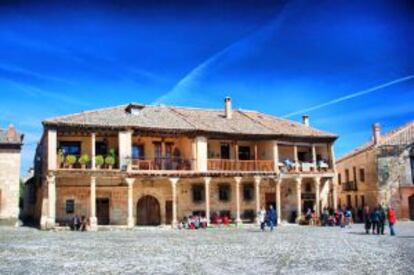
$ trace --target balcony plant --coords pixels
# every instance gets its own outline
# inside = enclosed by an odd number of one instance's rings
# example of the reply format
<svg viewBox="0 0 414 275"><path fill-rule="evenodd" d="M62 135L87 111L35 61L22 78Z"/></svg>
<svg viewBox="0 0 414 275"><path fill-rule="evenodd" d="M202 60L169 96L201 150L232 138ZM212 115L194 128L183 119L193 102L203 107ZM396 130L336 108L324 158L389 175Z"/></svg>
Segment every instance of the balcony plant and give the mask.
<svg viewBox="0 0 414 275"><path fill-rule="evenodd" d="M115 159L112 155L108 155L107 157L106 155L105 162L106 166L107 164L108 169L112 169L112 168L115 163Z"/></svg>
<svg viewBox="0 0 414 275"><path fill-rule="evenodd" d="M82 168L82 169L86 169L86 165L89 163L90 159L89 155L85 154L83 154L79 159L78 161Z"/></svg>
<svg viewBox="0 0 414 275"><path fill-rule="evenodd" d="M95 160L96 168L98 169L102 168L101 167L105 162L104 157L101 155L97 155L96 157L95 155Z"/></svg>
<svg viewBox="0 0 414 275"><path fill-rule="evenodd" d="M74 164L75 164L77 159L75 155L67 155L65 159L65 162L69 169L72 169Z"/></svg>

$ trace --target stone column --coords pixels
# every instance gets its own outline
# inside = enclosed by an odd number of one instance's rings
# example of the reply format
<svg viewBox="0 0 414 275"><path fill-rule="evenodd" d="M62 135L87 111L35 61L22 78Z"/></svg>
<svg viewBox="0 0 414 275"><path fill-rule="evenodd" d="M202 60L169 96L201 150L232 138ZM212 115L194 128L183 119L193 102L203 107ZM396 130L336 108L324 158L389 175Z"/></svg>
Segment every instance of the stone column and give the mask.
<svg viewBox="0 0 414 275"><path fill-rule="evenodd" d="M57 131L54 129L50 129L48 130L47 139L48 145L47 150L48 164L48 170L55 170L57 167Z"/></svg>
<svg viewBox="0 0 414 275"><path fill-rule="evenodd" d="M256 212L257 214L260 210L261 205L260 204L260 187L261 177L254 177L255 186L255 190L256 206ZM256 214L256 223L259 224L260 224L260 222Z"/></svg>
<svg viewBox="0 0 414 275"><path fill-rule="evenodd" d="M297 218L298 222L302 214L302 207L301 190L302 178L298 177L294 180L296 181L296 185L297 201Z"/></svg>
<svg viewBox="0 0 414 275"><path fill-rule="evenodd" d="M241 225L242 223L240 216L240 185L242 178L240 177L235 177L236 189L236 221L235 221L237 226Z"/></svg>
<svg viewBox="0 0 414 275"><path fill-rule="evenodd" d="M50 228L54 228L56 223L56 184L55 177L56 176L52 175L51 176L47 176L48 190L48 199L49 205L48 203L49 212L47 226L45 227Z"/></svg>
<svg viewBox="0 0 414 275"><path fill-rule="evenodd" d="M205 188L205 204L206 202L205 209L205 213L208 225L209 223L210 225L210 185L211 179L210 177L206 177L204 178Z"/></svg>
<svg viewBox="0 0 414 275"><path fill-rule="evenodd" d="M313 168L315 172L317 169L317 161L316 150L316 146L314 145L312 145L312 156Z"/></svg>
<svg viewBox="0 0 414 275"><path fill-rule="evenodd" d="M336 212L338 205L337 188L337 186L336 182L334 178L331 179L332 184L333 192L332 190L333 194L333 208Z"/></svg>
<svg viewBox="0 0 414 275"><path fill-rule="evenodd" d="M122 131L118 133L119 149L119 163L120 167L118 168L122 169L126 167L127 170L132 156L132 137L133 131Z"/></svg>
<svg viewBox="0 0 414 275"><path fill-rule="evenodd" d="M273 151L274 171L277 173L281 172L279 170L279 154L278 145L277 141L274 141L273 144Z"/></svg>
<svg viewBox="0 0 414 275"><path fill-rule="evenodd" d="M276 186L276 208L278 219L278 224L282 223L281 222L281 185L282 179L277 179L275 180Z"/></svg>
<svg viewBox="0 0 414 275"><path fill-rule="evenodd" d="M336 161L334 149L334 145L332 144L331 143L330 147L331 163L331 167L329 168L333 169L334 172L336 172Z"/></svg>
<svg viewBox="0 0 414 275"><path fill-rule="evenodd" d="M320 211L320 185L321 181L320 177L316 177L314 178L315 186L315 201L316 205L315 207L315 211L317 215L317 217L319 217L321 212Z"/></svg>
<svg viewBox="0 0 414 275"><path fill-rule="evenodd" d="M135 224L135 220L133 214L133 201L134 203L133 196L133 185L135 181L135 179L133 178L126 178L125 181L127 182L128 186L128 215L127 224L128 228L133 228Z"/></svg>
<svg viewBox="0 0 414 275"><path fill-rule="evenodd" d="M90 188L90 227L91 231L96 231L97 229L97 225L98 223L96 215L96 177L91 177Z"/></svg>
<svg viewBox="0 0 414 275"><path fill-rule="evenodd" d="M176 228L178 224L177 215L177 196L176 187L177 183L179 180L179 178L169 178L170 184L171 182L172 192L172 227L175 228Z"/></svg>
<svg viewBox="0 0 414 275"><path fill-rule="evenodd" d="M297 145L294 145L293 150L294 148L294 157L295 167L295 171L298 172L299 170L299 165L298 154Z"/></svg>
<svg viewBox="0 0 414 275"><path fill-rule="evenodd" d="M96 168L96 163L95 159L96 153L96 145L95 147L96 141L96 135L97 134L93 133L91 135L91 166L92 170L95 170Z"/></svg>

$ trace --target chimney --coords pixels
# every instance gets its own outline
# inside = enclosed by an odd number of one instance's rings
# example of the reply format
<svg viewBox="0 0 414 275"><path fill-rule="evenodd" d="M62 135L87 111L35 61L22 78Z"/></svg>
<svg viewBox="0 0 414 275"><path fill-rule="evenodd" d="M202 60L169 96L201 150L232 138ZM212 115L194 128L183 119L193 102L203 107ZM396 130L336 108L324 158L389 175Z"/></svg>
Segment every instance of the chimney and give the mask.
<svg viewBox="0 0 414 275"><path fill-rule="evenodd" d="M309 126L309 116L307 115L303 115L302 119L302 123L306 126Z"/></svg>
<svg viewBox="0 0 414 275"><path fill-rule="evenodd" d="M372 127L373 135L373 140L375 145L378 145L380 143L381 135L381 128L379 123L375 123L375 125L374 123Z"/></svg>
<svg viewBox="0 0 414 275"><path fill-rule="evenodd" d="M16 130L14 125L10 124L7 130L7 140L10 141L15 141L17 136Z"/></svg>
<svg viewBox="0 0 414 275"><path fill-rule="evenodd" d="M226 96L224 100L225 106L225 115L226 119L231 119L232 117L232 106L231 99L228 95L227 98Z"/></svg>

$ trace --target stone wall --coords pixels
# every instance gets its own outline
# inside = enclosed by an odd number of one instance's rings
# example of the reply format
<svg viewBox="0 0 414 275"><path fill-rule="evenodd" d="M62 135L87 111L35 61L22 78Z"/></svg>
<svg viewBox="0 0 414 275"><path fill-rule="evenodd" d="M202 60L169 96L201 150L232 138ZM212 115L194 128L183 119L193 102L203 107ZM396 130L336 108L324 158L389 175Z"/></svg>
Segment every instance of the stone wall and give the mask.
<svg viewBox="0 0 414 275"><path fill-rule="evenodd" d="M20 162L20 150L10 149L0 149L0 219L5 219L16 220L19 215L19 184Z"/></svg>

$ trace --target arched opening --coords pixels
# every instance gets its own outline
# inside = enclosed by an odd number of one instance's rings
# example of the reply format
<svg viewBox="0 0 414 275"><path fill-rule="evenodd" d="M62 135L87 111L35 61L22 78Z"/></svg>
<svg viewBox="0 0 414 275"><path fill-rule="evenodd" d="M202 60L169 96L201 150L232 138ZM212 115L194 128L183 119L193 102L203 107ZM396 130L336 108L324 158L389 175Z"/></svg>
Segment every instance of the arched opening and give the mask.
<svg viewBox="0 0 414 275"><path fill-rule="evenodd" d="M146 226L156 226L161 224L160 204L159 204L158 200L154 197L149 195L145 195L147 196L144 196L138 201L137 206L137 225Z"/></svg>
<svg viewBox="0 0 414 275"><path fill-rule="evenodd" d="M414 195L412 195L408 198L409 200L409 208L410 220L414 220Z"/></svg>

